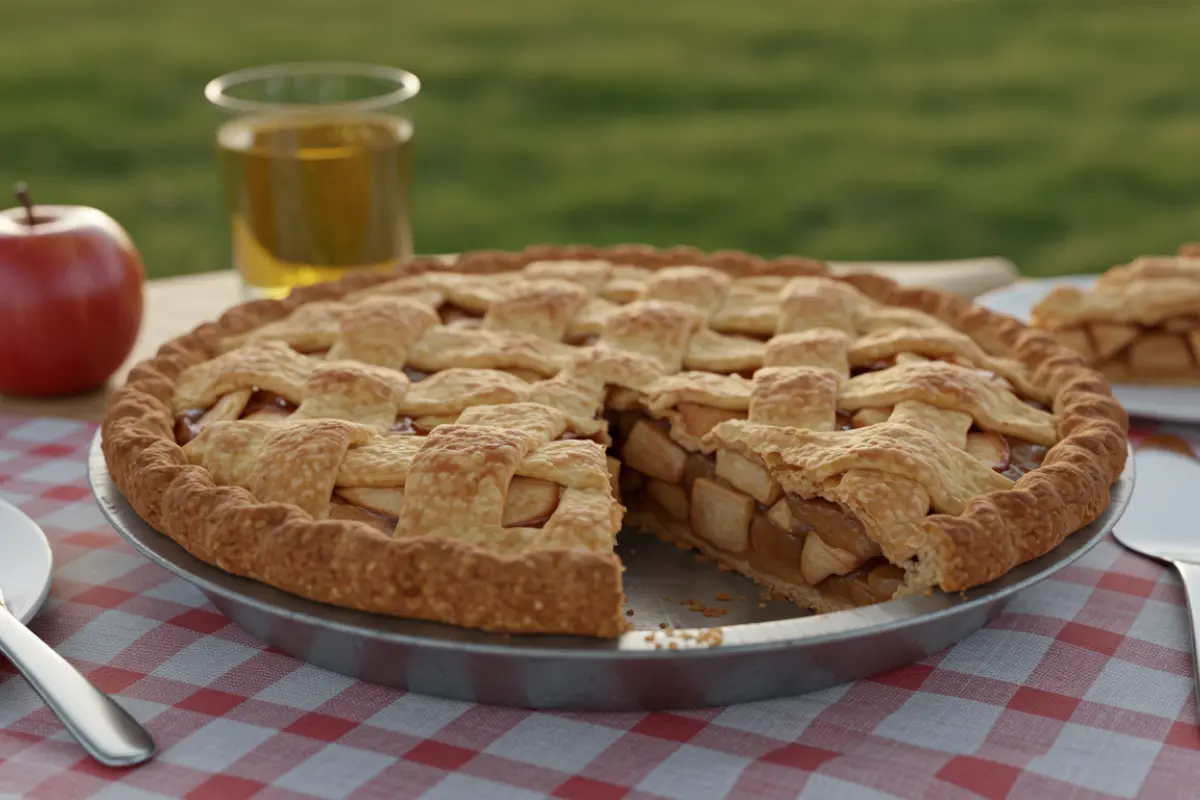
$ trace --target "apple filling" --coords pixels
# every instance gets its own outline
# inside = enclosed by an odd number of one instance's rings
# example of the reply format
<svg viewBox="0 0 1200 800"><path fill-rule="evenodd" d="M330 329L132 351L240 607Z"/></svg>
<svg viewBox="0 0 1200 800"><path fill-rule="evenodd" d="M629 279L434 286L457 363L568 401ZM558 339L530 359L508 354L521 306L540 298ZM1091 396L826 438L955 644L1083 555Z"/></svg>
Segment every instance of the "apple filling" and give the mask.
<svg viewBox="0 0 1200 800"><path fill-rule="evenodd" d="M982 462L1011 480L1015 481L1025 474L1041 466L1048 449L1044 446L1035 444L1016 437L990 432L984 432L973 429L967 436L966 451Z"/></svg>
<svg viewBox="0 0 1200 800"><path fill-rule="evenodd" d="M690 534L732 561L742 561L770 583L820 587L821 591L857 606L892 598L904 579L904 570L884 560L879 544L870 538L863 523L841 506L822 497L806 498L784 490L759 460L723 449L711 455L690 451L672 437L669 423L629 410L612 416L615 453L622 463L620 483L627 506L636 494L661 517L686 526ZM967 450L984 464L1014 480L1041 465L1047 448L1014 437L972 429L967 438ZM744 413L680 403L674 423L691 437L701 437L722 420L744 418ZM846 430L881 423L889 418L891 409L869 409L837 413L837 429Z"/></svg>
<svg viewBox="0 0 1200 800"><path fill-rule="evenodd" d="M875 559L859 569L844 576L832 576L821 584L822 588L826 593L856 606L868 605L892 599L903 582L904 574L902 569L882 559Z"/></svg>
<svg viewBox="0 0 1200 800"><path fill-rule="evenodd" d="M827 588L857 606L891 599L903 579L903 570L881 559L879 546L866 535L863 524L834 504L822 499L807 499L780 491L777 484L762 483L747 470L734 478L738 484L728 479L727 457L743 458L721 450L714 459L694 454L688 457L686 478L691 490L651 478L644 483L646 500L677 521L687 523L694 535L725 556L744 562L769 581L782 584L820 586L823 591ZM765 489L778 498L772 506L761 502L745 490L760 492ZM754 468L766 471L746 459Z"/></svg>
<svg viewBox="0 0 1200 800"><path fill-rule="evenodd" d="M851 574L880 555L880 547L868 537L862 524L831 502L787 494L764 466L756 460L730 451L719 451L712 455L690 452L671 438L666 422L628 411L617 419L617 438L622 463L621 486L625 496L640 492L668 517L688 526L694 535L721 553L746 562L763 575L785 583L818 585L831 576ZM721 420L742 417L741 413L697 406L680 410L679 424L692 436L701 436Z"/></svg>

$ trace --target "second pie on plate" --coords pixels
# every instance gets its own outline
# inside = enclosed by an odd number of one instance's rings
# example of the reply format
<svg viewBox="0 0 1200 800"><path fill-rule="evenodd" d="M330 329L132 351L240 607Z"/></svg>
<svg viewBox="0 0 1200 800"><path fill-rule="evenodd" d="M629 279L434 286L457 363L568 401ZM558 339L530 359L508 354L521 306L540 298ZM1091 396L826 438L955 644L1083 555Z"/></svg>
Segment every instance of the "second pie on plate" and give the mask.
<svg viewBox="0 0 1200 800"><path fill-rule="evenodd" d="M1059 342L1083 355L1089 363L1116 383L1200 384L1200 245L1184 245L1177 256L1143 256L1103 273L1090 287L1056 286L1032 308L1032 325L1051 333Z"/></svg>
<svg viewBox="0 0 1200 800"><path fill-rule="evenodd" d="M648 532L688 545L809 609L835 611L934 590L961 591L990 581L1051 549L1103 512L1125 459L1126 417L1102 376L1049 336L942 292L901 288L877 275L834 277L816 260L632 246L607 248L542 246L515 253L471 252L452 264L418 258L391 276L363 275L240 306L172 343L137 368L113 400L103 425L104 454L116 484L146 521L205 562L310 599L355 609L510 633L564 633L612 638L627 629L615 536Z"/></svg>

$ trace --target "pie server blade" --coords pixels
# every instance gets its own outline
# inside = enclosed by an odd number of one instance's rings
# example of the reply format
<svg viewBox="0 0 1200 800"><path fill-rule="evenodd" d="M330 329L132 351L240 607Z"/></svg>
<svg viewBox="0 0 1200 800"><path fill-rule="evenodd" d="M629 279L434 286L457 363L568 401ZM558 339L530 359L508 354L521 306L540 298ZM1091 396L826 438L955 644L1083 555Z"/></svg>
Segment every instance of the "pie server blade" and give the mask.
<svg viewBox="0 0 1200 800"><path fill-rule="evenodd" d="M1194 680L1198 703L1200 703L1200 591L1200 461L1173 451L1158 449L1142 449L1134 456L1138 480L1127 509L1114 530L1114 536L1126 547L1143 555L1170 563L1178 570L1184 587L1192 633Z"/></svg>

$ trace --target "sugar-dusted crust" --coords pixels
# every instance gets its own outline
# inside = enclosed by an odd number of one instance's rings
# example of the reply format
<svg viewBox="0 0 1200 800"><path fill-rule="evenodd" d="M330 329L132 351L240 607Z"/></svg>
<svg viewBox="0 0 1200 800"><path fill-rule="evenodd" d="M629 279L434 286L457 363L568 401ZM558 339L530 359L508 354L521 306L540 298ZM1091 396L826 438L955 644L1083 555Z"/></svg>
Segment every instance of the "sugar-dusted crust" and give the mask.
<svg viewBox="0 0 1200 800"><path fill-rule="evenodd" d="M246 489L216 485L207 469L190 462L173 434L181 373L215 357L246 332L280 320L305 303L341 298L382 283L428 272L488 274L512 271L538 261L603 261L652 269L681 265L703 266L680 285L653 288L672 293L689 292L694 306L714 305L727 277L828 275L819 262L792 257L769 260L738 252L703 253L689 247L660 250L634 245L610 248L538 246L519 253L474 252L450 266L439 259L416 259L389 276L355 274L337 282L298 290L284 301L262 300L235 307L218 320L164 346L154 358L137 366L112 400L102 428L104 453L115 481L140 515L197 557L223 569L317 601L391 615L428 619L493 631L567 633L609 637L624 631L620 566L615 555L572 548L506 555L462 541L427 537L389 538L362 522L316 520L291 504L258 502ZM1057 440L1042 465L1009 488L970 498L959 515L933 514L919 523L909 549L920 556L916 581L954 591L992 580L1020 563L1047 552L1102 511L1126 458L1127 415L1113 399L1105 379L1048 336L943 292L902 288L882 277L861 274L841 279L880 303L923 311L967 334L991 357L1021 361L1033 396L1042 396L1053 407ZM606 335L644 349L661 363L680 349L665 339L645 339L644 314L624 320L618 315L605 322ZM655 323L662 336L688 337L695 324L668 302ZM568 288L560 301L586 323L586 314ZM603 368L637 370L642 360L608 360ZM569 314L532 320L531 324L561 327ZM438 370L436 350L417 354ZM556 358L557 350L549 348L534 357ZM553 265L541 277L554 281Z"/></svg>

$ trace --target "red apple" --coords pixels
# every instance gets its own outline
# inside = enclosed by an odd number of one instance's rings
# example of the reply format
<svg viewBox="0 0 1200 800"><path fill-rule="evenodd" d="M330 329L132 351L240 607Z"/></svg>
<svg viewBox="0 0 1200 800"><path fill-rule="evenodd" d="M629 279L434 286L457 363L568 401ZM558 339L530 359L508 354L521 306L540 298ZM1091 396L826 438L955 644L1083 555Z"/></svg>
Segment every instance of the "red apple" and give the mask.
<svg viewBox="0 0 1200 800"><path fill-rule="evenodd" d="M0 211L0 393L43 397L77 393L101 387L129 356L141 326L143 310L143 265L133 243L117 221L95 208L68 206L32 206L22 184L16 189L20 207Z"/></svg>

